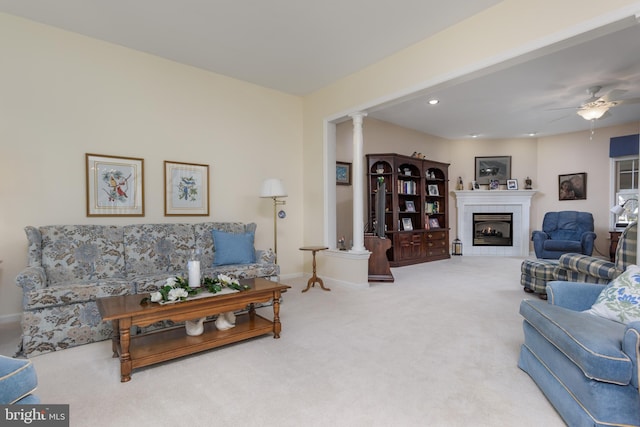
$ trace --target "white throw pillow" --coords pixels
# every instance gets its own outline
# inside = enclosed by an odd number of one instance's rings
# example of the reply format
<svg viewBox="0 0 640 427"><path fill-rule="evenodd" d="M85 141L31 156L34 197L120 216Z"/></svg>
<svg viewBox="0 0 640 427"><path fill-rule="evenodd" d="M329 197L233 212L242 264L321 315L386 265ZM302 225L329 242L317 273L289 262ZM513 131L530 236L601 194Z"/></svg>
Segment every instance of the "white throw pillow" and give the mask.
<svg viewBox="0 0 640 427"><path fill-rule="evenodd" d="M615 279L604 288L590 309L586 312L622 323L627 324L634 321L640 321L640 268L636 265L631 265L627 267L626 271Z"/></svg>

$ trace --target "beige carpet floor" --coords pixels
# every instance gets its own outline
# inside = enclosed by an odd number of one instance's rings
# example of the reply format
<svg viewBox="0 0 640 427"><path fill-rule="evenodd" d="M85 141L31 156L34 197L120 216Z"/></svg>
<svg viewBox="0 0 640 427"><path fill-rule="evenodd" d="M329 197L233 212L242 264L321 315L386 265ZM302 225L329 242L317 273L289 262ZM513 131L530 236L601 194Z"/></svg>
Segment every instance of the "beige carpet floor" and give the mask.
<svg viewBox="0 0 640 427"><path fill-rule="evenodd" d="M519 282L521 258L464 257L394 269L395 283L356 289L325 280L332 292L314 288L303 294L305 277L284 281L293 287L285 294L281 312L283 328L279 341L267 336L135 371L129 383L119 382L119 362L111 357L111 342L97 343L33 357L39 379L38 393L44 403L70 403L71 426L395 426L563 426L561 419L530 378L517 368L518 351L523 339L519 303L530 295L523 292ZM270 313L264 307L259 313Z"/></svg>

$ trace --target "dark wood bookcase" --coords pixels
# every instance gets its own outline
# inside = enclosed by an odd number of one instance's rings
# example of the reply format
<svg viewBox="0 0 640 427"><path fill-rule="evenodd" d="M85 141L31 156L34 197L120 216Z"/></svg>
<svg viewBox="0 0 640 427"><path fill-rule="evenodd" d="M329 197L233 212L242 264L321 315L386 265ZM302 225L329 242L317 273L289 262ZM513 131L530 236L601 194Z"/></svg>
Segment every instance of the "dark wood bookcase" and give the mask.
<svg viewBox="0 0 640 427"><path fill-rule="evenodd" d="M376 218L376 197L379 181L383 179L386 184L384 221L385 225L385 233L392 243L392 247L386 253L392 267L401 266L449 258L448 189L448 168L450 164L391 153L383 154L367 154L368 176L368 226L366 231L374 231Z"/></svg>

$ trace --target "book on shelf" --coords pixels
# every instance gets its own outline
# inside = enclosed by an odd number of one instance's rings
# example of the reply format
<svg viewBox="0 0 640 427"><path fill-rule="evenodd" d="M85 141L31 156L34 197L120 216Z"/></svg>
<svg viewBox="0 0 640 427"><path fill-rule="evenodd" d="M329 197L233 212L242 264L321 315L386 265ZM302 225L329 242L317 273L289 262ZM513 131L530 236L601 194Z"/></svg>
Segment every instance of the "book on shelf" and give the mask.
<svg viewBox="0 0 640 427"><path fill-rule="evenodd" d="M415 181L409 180L400 180L400 178L397 182L397 189L398 193L403 194L409 194L413 195L417 194L417 184Z"/></svg>

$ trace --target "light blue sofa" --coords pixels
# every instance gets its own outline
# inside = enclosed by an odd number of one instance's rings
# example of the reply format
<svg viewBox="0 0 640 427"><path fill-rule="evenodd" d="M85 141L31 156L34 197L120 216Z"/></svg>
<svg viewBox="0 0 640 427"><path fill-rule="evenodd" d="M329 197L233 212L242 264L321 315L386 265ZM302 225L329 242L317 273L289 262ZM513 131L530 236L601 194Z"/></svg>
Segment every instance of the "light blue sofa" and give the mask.
<svg viewBox="0 0 640 427"><path fill-rule="evenodd" d="M0 355L0 404L4 405L11 404L36 404L40 403L40 399L33 393L37 386L37 377L34 366L30 360L12 358Z"/></svg>
<svg viewBox="0 0 640 427"><path fill-rule="evenodd" d="M640 322L633 322L628 325L583 312L591 307L605 285L600 284L553 281L547 285L548 302L540 300L523 300L520 306L520 312L523 317L524 339L518 364L521 369L529 374L564 420L570 426L640 426L640 396L639 392Z"/></svg>
<svg viewBox="0 0 640 427"><path fill-rule="evenodd" d="M28 240L28 252L27 267L17 275L16 283L23 291L22 338L19 353L30 356L111 338L112 331L111 322L102 322L96 304L96 298L129 294L142 294L156 291L170 277L178 275L186 276L187 263L194 249L201 253L201 275L212 277L222 273L238 279L259 277L278 278L279 270L272 250L255 250L251 262L217 264L220 259L229 258L228 253L235 252L231 247L227 250L213 241L213 230L242 235L255 233L256 223L222 222L205 222L189 224L137 224L121 226L103 225L57 225L25 228Z"/></svg>

